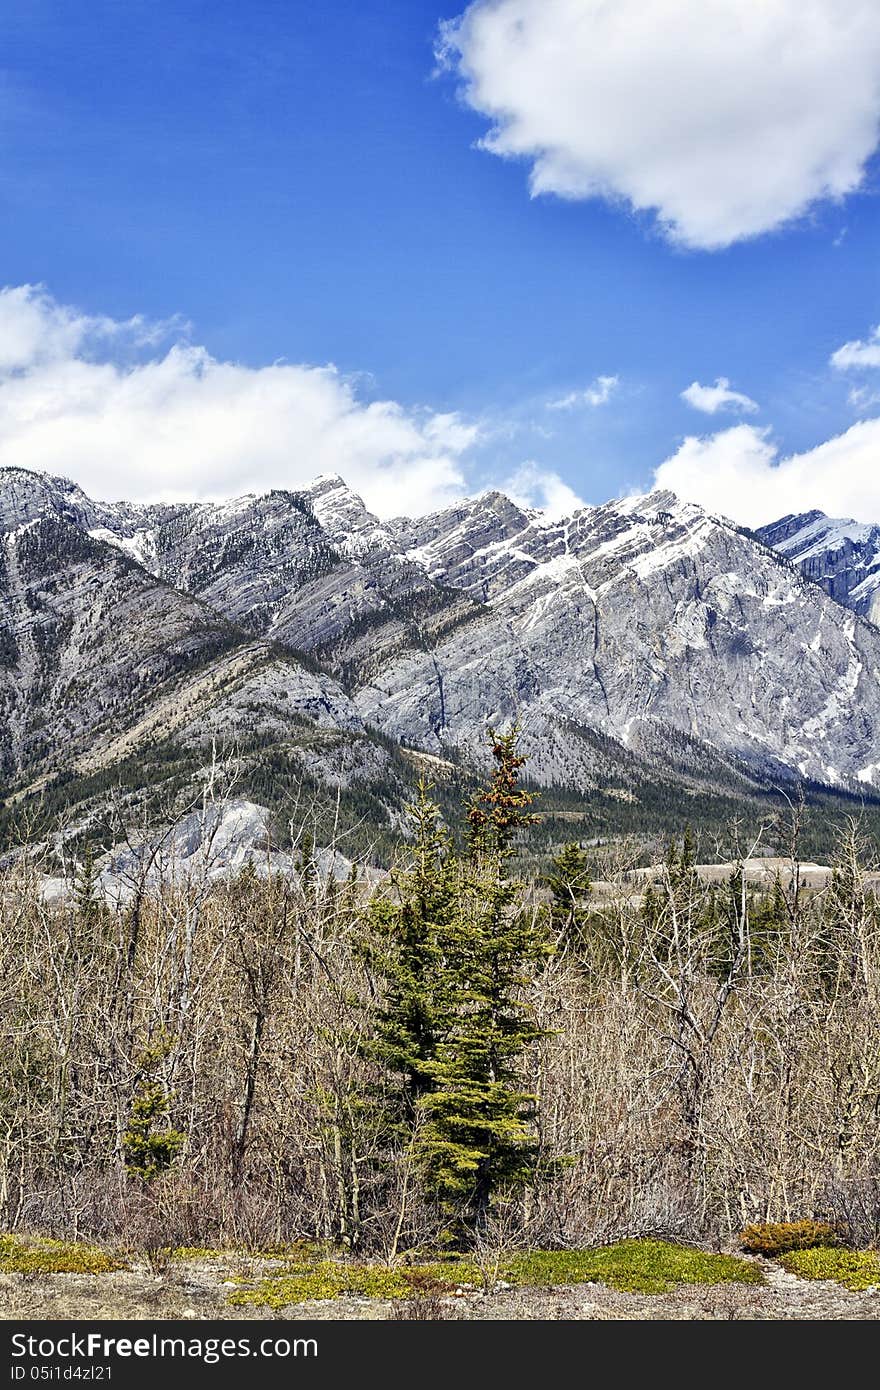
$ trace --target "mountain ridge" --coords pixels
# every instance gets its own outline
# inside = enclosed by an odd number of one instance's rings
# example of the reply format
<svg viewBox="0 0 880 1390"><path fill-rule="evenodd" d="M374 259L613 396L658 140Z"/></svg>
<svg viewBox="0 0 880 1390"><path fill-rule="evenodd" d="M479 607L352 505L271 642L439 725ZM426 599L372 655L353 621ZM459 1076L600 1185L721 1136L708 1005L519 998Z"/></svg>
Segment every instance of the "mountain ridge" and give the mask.
<svg viewBox="0 0 880 1390"><path fill-rule="evenodd" d="M817 510L804 513L790 514L755 531L760 540L794 563L833 598L876 624L880 621L880 524L862 523L846 518L832 518Z"/></svg>
<svg viewBox="0 0 880 1390"><path fill-rule="evenodd" d="M305 489L249 494L228 502L145 504L95 502L67 478L0 469L0 529L5 560L0 579L0 696L7 714L0 755L12 793L64 770L82 778L172 737L196 763L211 740L239 741L326 785L389 788L378 797L391 824L407 772L396 751L412 748L466 767L485 763L485 725L518 719L536 783L588 793L610 788L633 798L652 779L673 789L734 789L738 795L805 780L855 794L880 788L880 631L841 605L762 538L662 491L588 507L554 522L498 492L484 493L427 516L380 521L338 475L321 476ZM31 673L21 647L36 640L46 648ZM164 639L180 627L178 656Z"/></svg>

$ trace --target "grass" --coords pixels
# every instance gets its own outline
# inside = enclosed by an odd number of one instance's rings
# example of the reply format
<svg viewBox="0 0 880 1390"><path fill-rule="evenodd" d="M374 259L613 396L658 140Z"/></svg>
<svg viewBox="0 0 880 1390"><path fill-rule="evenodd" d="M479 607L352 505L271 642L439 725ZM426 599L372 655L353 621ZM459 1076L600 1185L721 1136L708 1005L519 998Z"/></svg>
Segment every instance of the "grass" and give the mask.
<svg viewBox="0 0 880 1390"><path fill-rule="evenodd" d="M876 1251L856 1251L830 1247L819 1247L810 1249L793 1251L779 1257L779 1263L788 1271L803 1279L835 1281L850 1291L861 1292L875 1286L880 1287L880 1254Z"/></svg>
<svg viewBox="0 0 880 1390"><path fill-rule="evenodd" d="M686 1284L761 1283L764 1279L758 1266L738 1257L712 1254L658 1240L631 1240L593 1251L531 1251L516 1254L499 1262L497 1277L508 1285L530 1287L599 1282L621 1291L660 1294ZM480 1287L484 1281L481 1269L474 1261L465 1259L393 1268L345 1263L326 1258L316 1261L300 1260L250 1286L240 1288L230 1295L229 1302L277 1309L304 1301L333 1299L347 1295L395 1299L414 1297L429 1288L436 1292L451 1291L457 1287Z"/></svg>
<svg viewBox="0 0 880 1390"><path fill-rule="evenodd" d="M78 1273L92 1275L110 1273L125 1267L124 1263L102 1250L83 1244L35 1237L21 1238L10 1235L0 1235L0 1272L34 1274Z"/></svg>

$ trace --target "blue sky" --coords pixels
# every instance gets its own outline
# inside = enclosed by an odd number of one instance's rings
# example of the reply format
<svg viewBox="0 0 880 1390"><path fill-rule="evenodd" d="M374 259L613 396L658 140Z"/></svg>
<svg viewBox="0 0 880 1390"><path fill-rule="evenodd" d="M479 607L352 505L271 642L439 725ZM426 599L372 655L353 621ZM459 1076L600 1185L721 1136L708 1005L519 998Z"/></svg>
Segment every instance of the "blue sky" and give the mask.
<svg viewBox="0 0 880 1390"><path fill-rule="evenodd" d="M650 484L654 470L690 436L745 426L781 456L804 453L873 414L870 368L837 371L828 360L844 342L867 341L880 312L879 207L875 156L864 161L858 188L841 198L818 197L792 223L706 250L666 234L623 184L606 197L528 196L532 157L506 158L476 146L491 124L490 79L461 37L449 71L434 72L438 25L464 9L420 0L327 0L321 4L192 0L6 0L0 20L0 283L44 285L53 302L94 318L189 321L185 341L203 346L214 360L258 368L277 361L336 366L363 405L373 399L458 417L479 427L479 436L455 458L467 487L508 479L526 463L556 473L586 502ZM680 399L682 389L723 377L760 409L707 416ZM604 376L617 379L604 404L550 408ZM56 463L16 437L23 461L63 470L63 448ZM565 26L571 13L557 0L545 11ZM139 360L168 350L136 343Z"/></svg>

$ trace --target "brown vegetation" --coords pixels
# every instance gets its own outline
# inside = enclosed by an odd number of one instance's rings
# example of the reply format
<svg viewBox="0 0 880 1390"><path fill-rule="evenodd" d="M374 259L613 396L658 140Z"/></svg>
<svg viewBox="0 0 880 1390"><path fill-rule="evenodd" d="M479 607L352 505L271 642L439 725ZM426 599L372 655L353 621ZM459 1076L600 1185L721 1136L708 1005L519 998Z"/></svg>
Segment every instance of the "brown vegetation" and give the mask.
<svg viewBox="0 0 880 1390"><path fill-rule="evenodd" d="M369 892L323 880L309 865L294 879L249 871L228 879L138 880L117 908L106 907L86 873L65 905L42 900L39 861L26 855L0 879L0 1018L4 1063L0 1086L0 1229L113 1241L156 1257L175 1246L259 1246L302 1239L319 1240L391 1260L436 1242L444 1222L412 1159L412 1133L388 1122L388 1097L398 1084L373 1047L383 991L365 948L376 925ZM551 911L531 885L513 880L508 912L527 915L556 948L533 962L521 991L537 1026L520 1063L522 1092L534 1097L535 1181L498 1200L480 1236L485 1259L521 1246L581 1247L628 1235L656 1234L721 1245L749 1223L814 1218L830 1222L846 1244L873 1244L880 1233L880 913L865 885L866 851L852 827L829 887L806 896L793 872L771 892L756 892L735 872L723 886L701 881L684 846L671 854L640 903L622 887L632 863L621 849L595 869L622 889L598 905L574 893L571 912Z"/></svg>

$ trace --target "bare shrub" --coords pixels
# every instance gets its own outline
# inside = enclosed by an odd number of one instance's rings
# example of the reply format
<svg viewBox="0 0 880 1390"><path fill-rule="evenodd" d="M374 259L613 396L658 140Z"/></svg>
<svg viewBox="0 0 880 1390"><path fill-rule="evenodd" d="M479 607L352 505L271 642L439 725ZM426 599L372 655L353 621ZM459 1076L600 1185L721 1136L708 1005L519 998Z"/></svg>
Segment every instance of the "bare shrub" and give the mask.
<svg viewBox="0 0 880 1390"><path fill-rule="evenodd" d="M361 947L370 926L365 887L306 874L281 878L270 864L221 880L197 870L186 878L154 861L115 903L75 895L51 904L42 897L40 860L24 853L0 878L0 1228L113 1239L158 1265L175 1246L259 1248L307 1239L395 1259L436 1239L441 1224L410 1161L407 1140L386 1123L388 1078L369 1047L380 992ZM524 1054L523 1089L537 1097L538 1180L490 1216L478 1253L487 1278L517 1243L566 1247L643 1233L723 1243L749 1223L813 1218L830 1222L854 1242L876 1242L880 1233L880 950L878 906L869 882L870 852L853 825L841 845L835 878L823 892L805 892L794 864L778 885L754 889L736 872L721 885L706 883L685 863L656 865L651 890L621 849L577 935L523 984L543 1036ZM126 1166L125 1136L146 1083L161 1097L162 1123L185 1138L164 1172L140 1179ZM522 884L524 911L542 911L540 894Z"/></svg>

